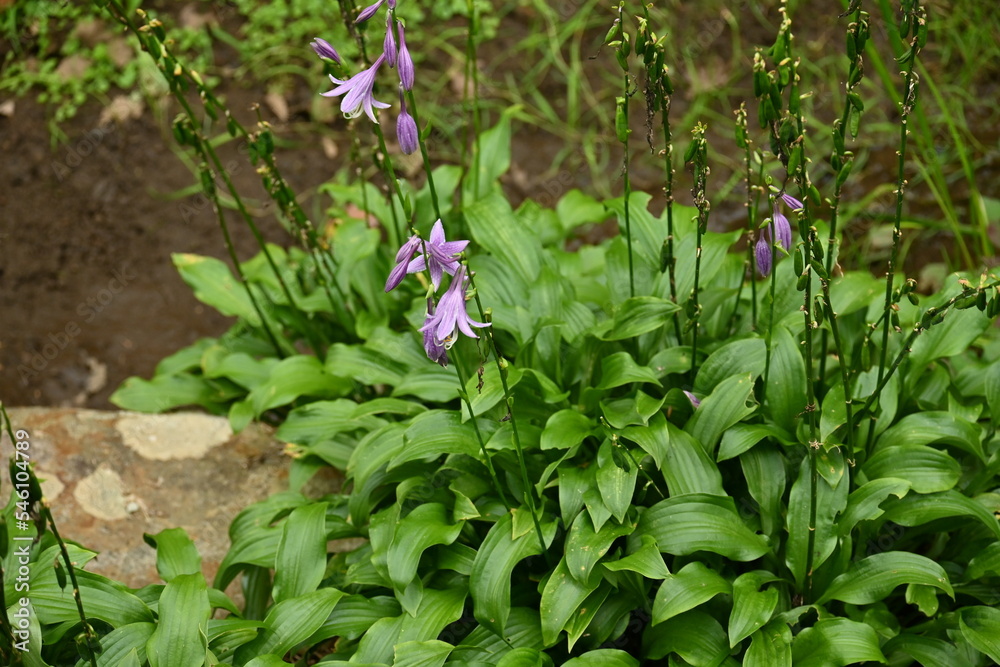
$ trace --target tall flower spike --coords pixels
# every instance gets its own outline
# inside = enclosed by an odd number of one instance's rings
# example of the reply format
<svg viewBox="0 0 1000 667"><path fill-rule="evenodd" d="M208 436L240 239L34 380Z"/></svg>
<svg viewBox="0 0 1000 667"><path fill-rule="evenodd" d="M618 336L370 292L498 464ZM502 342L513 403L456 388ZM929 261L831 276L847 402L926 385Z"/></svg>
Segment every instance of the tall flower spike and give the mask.
<svg viewBox="0 0 1000 667"><path fill-rule="evenodd" d="M385 0L378 0L361 11L355 21L355 24L360 24L368 20L376 13Z"/></svg>
<svg viewBox="0 0 1000 667"><path fill-rule="evenodd" d="M466 310L466 283L465 267L461 266L456 272L448 289L439 301L435 314L429 317L420 331L433 333L434 342L443 345L445 349L450 349L455 340L455 332L456 328L462 333L472 338L478 338L471 326L482 328L490 325L470 320Z"/></svg>
<svg viewBox="0 0 1000 667"><path fill-rule="evenodd" d="M400 99L401 107L396 126L397 138L400 148L404 154L409 155L415 152L419 146L419 139L418 130L414 118L408 113L403 94L402 89L400 89Z"/></svg>
<svg viewBox="0 0 1000 667"><path fill-rule="evenodd" d="M397 60L397 52L394 34L392 15L387 13L386 22L386 33L383 46L383 52L390 68L395 68Z"/></svg>
<svg viewBox="0 0 1000 667"><path fill-rule="evenodd" d="M372 108L384 109L389 107L390 105L374 99L373 89L375 77L385 58L384 53L367 69L362 71L344 82L330 75L330 79L338 86L332 90L321 94L327 97L344 96L341 102L341 111L348 118L356 118L363 110L374 123L378 124L378 120Z"/></svg>
<svg viewBox="0 0 1000 667"><path fill-rule="evenodd" d="M446 347L435 340L433 329L430 325L434 319L435 307L433 299L428 299L427 315L425 321L425 325L422 329L425 352L429 358L443 367L447 366L448 361Z"/></svg>
<svg viewBox="0 0 1000 667"><path fill-rule="evenodd" d="M402 23L398 23L399 38L398 59L398 70L401 84L406 91L410 91L413 87L415 76L413 62L408 50L405 40L404 27Z"/></svg>
<svg viewBox="0 0 1000 667"><path fill-rule="evenodd" d="M444 232L442 223L439 219L433 226L429 239L420 250L421 254L411 261L407 269L407 273L415 273L427 269L428 259L432 285L436 291L440 284L443 273L456 276L460 266L457 257L469 244L469 240L447 241Z"/></svg>
<svg viewBox="0 0 1000 667"><path fill-rule="evenodd" d="M339 55L335 49L325 40L317 37L310 44L314 51L319 57L328 59L340 64L341 60Z"/></svg>

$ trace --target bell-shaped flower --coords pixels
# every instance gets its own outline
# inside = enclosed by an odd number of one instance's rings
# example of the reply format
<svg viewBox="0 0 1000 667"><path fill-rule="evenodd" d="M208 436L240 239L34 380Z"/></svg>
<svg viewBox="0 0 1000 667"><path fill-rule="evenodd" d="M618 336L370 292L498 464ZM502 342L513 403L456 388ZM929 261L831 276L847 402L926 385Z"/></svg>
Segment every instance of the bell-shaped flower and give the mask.
<svg viewBox="0 0 1000 667"><path fill-rule="evenodd" d="M782 247L785 251L790 252L792 244L792 233L790 224L788 218L782 214L776 205L773 211L773 217L775 234Z"/></svg>
<svg viewBox="0 0 1000 667"><path fill-rule="evenodd" d="M386 21L386 34L384 39L383 50L387 62L390 68L395 68L397 60L397 52L394 34L392 15L388 13Z"/></svg>
<svg viewBox="0 0 1000 667"><path fill-rule="evenodd" d="M424 333L431 332L435 343L442 345L448 350L455 343L456 329L467 336L473 338L479 338L472 330L473 326L481 328L490 324L477 322L470 318L466 310L466 283L465 266L460 266L456 272L448 289L441 298L433 315L429 315L420 331Z"/></svg>
<svg viewBox="0 0 1000 667"><path fill-rule="evenodd" d="M418 130L414 119L408 112L404 104L397 118L396 130L397 134L397 140L401 149L404 154L409 155L415 152L419 146Z"/></svg>
<svg viewBox="0 0 1000 667"><path fill-rule="evenodd" d="M440 284L443 273L455 276L460 266L457 256L469 245L469 240L447 241L444 232L442 223L439 219L434 225L428 241L419 248L420 255L411 261L407 269L407 273L414 273L429 269L432 285L436 291Z"/></svg>
<svg viewBox="0 0 1000 667"><path fill-rule="evenodd" d="M432 329L425 326L422 330L425 351L428 357L443 367L447 366L448 361L446 348L436 340ZM429 323L434 319L435 307L433 299L428 299L428 303L427 316L425 321L425 325Z"/></svg>
<svg viewBox="0 0 1000 667"><path fill-rule="evenodd" d="M803 209L804 207L802 202L796 198L786 193L781 194L781 198L791 209L795 211Z"/></svg>
<svg viewBox="0 0 1000 667"><path fill-rule="evenodd" d="M418 251L421 244L421 239L414 235L409 238L401 247L397 253L395 260L396 264L390 273L385 286L385 291L387 293L398 286L408 272L407 269L414 253Z"/></svg>
<svg viewBox="0 0 1000 667"><path fill-rule="evenodd" d="M331 60L339 64L341 63L341 59L335 48L325 40L317 37L309 44L319 57Z"/></svg>
<svg viewBox="0 0 1000 667"><path fill-rule="evenodd" d="M772 250L770 242L766 239L763 233L755 245L755 253L757 269L763 277L767 277L770 273L772 265Z"/></svg>
<svg viewBox="0 0 1000 667"><path fill-rule="evenodd" d="M404 90L410 91L414 84L415 75L413 62L405 42L405 33L403 23L398 24L399 37L398 60L398 69L400 80L403 86Z"/></svg>
<svg viewBox="0 0 1000 667"><path fill-rule="evenodd" d="M385 58L384 53L367 69L362 71L344 82L330 75L331 80L338 85L332 90L321 94L327 97L343 96L341 103L341 111L348 118L355 118L364 111L374 123L378 124L378 120L372 108L384 109L389 107L390 105L374 99L373 89L375 77Z"/></svg>

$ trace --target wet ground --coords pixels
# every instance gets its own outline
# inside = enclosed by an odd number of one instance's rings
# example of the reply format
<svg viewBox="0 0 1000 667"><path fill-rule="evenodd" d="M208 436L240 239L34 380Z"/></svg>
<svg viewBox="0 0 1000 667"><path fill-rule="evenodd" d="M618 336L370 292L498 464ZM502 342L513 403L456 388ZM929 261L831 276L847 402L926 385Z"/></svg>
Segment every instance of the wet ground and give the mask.
<svg viewBox="0 0 1000 667"><path fill-rule="evenodd" d="M222 334L231 321L197 303L170 263L170 253L196 253L225 258L225 250L214 214L198 195L178 196L196 180L173 151L173 141L162 119L171 119L177 109L123 96L89 103L64 127L69 142L51 150L45 108L30 99L0 100L4 114L0 115L0 361L0 397L8 404L109 408L108 395L129 375L150 377L158 360L201 337ZM250 81L223 81L221 90L237 115L250 122L249 106L260 101L284 146L279 151L280 165L288 182L308 199L313 188L330 177L339 164L310 132L310 112L318 87L299 82L278 105L266 103L262 90ZM552 160L566 148L566 139L523 125L514 135L514 167L504 183L514 200L529 196L550 201L571 187L619 192L619 149L608 148L608 168L600 183L582 161L583 147L569 147L568 158L552 169ZM691 66L683 68L674 79L679 89L732 86L732 25L739 25L744 46L772 36L760 13L742 5L738 16L699 16L691 9L675 26L681 37L702 43ZM966 107L978 145L972 148L982 192L996 196L1000 165L996 125L996 68L984 63ZM538 24L531 11L515 11L502 26L499 43L481 52L483 73L513 71L533 65L504 58L504 44L515 43ZM832 28L834 18L802 12L805 21L800 39L806 52L816 57L841 49L843 26ZM864 145L865 170L857 181L859 188L894 180L895 146ZM599 87L614 64L610 56L592 61L605 30L593 29L582 41L586 74L612 108L615 91ZM633 173L634 189L660 190L660 172L638 131L632 149L637 156ZM713 224L738 224L743 215L739 190L713 206ZM231 172L236 183L251 199L264 197L259 181L250 164L241 160ZM565 109L565 80L554 74L543 80L543 92L559 113ZM927 187L914 186L909 206L933 216L934 202ZM242 258L253 256L257 247L245 227L233 225L236 248ZM264 209L257 219L269 240L287 244L286 235ZM705 115L728 118L740 99L738 87ZM732 157L713 169L712 184L726 184L737 161ZM926 244L914 264L940 259L947 237L939 244ZM965 64L941 58L928 64L940 75ZM969 210L960 178L952 179L958 211ZM688 200L689 179L678 169L678 200ZM865 241L871 219L853 228L851 237ZM682 119L690 104L679 94L673 110ZM731 133L720 121L716 146L725 146ZM231 146L224 150L223 160L242 159ZM948 136L942 136L941 155L947 155ZM642 127L641 108L633 126ZM159 3L168 9L184 3ZM596 119L585 115L582 126ZM891 108L880 112L891 120Z"/></svg>

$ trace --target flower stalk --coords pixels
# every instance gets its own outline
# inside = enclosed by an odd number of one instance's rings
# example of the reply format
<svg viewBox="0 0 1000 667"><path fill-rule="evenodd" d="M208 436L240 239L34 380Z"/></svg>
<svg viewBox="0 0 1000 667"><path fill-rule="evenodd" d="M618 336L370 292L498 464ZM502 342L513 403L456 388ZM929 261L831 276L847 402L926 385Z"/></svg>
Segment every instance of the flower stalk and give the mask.
<svg viewBox="0 0 1000 667"><path fill-rule="evenodd" d="M692 140L685 154L685 163L693 163L693 177L692 196L698 212L696 222L696 249L694 283L691 294L686 306L686 314L688 318L685 328L692 331L692 348L690 378L693 383L697 368L701 306L699 300L699 293L703 236L707 233L709 213L711 208L706 189L709 170L707 162L707 143L706 136L707 126L699 122L692 131Z"/></svg>

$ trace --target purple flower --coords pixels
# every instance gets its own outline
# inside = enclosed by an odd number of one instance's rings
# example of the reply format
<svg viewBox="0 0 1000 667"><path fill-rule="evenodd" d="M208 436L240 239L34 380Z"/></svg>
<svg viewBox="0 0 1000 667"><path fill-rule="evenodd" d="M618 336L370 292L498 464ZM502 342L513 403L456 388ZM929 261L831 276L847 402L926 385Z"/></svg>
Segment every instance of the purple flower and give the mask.
<svg viewBox="0 0 1000 667"><path fill-rule="evenodd" d="M395 42L392 15L388 14L386 21L386 33L384 41L383 50L388 65L392 68L396 67L397 57L397 51Z"/></svg>
<svg viewBox="0 0 1000 667"><path fill-rule="evenodd" d="M465 266L460 266L456 272L448 289L440 299L435 313L429 316L420 331L424 333L432 333L434 342L448 349L453 345L456 328L464 334L472 338L478 338L471 327L487 327L489 323L481 323L471 320L467 314L466 307Z"/></svg>
<svg viewBox="0 0 1000 667"><path fill-rule="evenodd" d="M317 37L310 44L310 45L319 57L328 59L340 64L341 60L339 55L333 47L325 40Z"/></svg>
<svg viewBox="0 0 1000 667"><path fill-rule="evenodd" d="M415 273L425 270L429 261L432 286L436 291L440 284L443 273L456 276L460 266L456 256L462 252L470 242L466 240L448 242L446 240L441 220L437 220L432 229L429 240L420 248L421 254L410 263L407 269L407 273Z"/></svg>
<svg viewBox="0 0 1000 667"><path fill-rule="evenodd" d="M779 211L777 205L774 206L773 216L775 231L778 240L785 251L790 252L792 245L792 233L789 221L786 216Z"/></svg>
<svg viewBox="0 0 1000 667"><path fill-rule="evenodd" d="M327 97L344 95L341 104L341 110L347 118L356 118L363 110L375 124L379 124L372 107L380 109L388 108L390 105L374 99L373 87L376 74L385 59L384 53L367 69L360 72L346 81L342 81L330 75L330 79L338 86L332 90L321 94Z"/></svg>
<svg viewBox="0 0 1000 667"><path fill-rule="evenodd" d="M427 326L434 320L435 305L432 299L428 299L428 304L427 317L425 321L425 327L421 329L423 336L425 352L429 358L445 368L448 362L446 348L441 344L436 341L432 329Z"/></svg>
<svg viewBox="0 0 1000 667"><path fill-rule="evenodd" d="M396 264L390 273L385 286L385 292L387 293L398 286L408 272L407 269L413 254L420 248L421 240L418 236L411 236L401 247L397 253L395 260Z"/></svg>
<svg viewBox="0 0 1000 667"><path fill-rule="evenodd" d="M408 113L404 103L397 118L396 133L397 131L397 140L401 149L404 154L409 155L415 152L418 148L418 131L414 118Z"/></svg>
<svg viewBox="0 0 1000 667"><path fill-rule="evenodd" d="M804 208L803 203L796 198L788 194L783 193L781 197L788 206L793 210L799 210Z"/></svg>
<svg viewBox="0 0 1000 667"><path fill-rule="evenodd" d="M413 87L415 75L413 62L406 45L403 23L398 23L399 38L398 61L398 69L400 80L405 90L409 91Z"/></svg>
<svg viewBox="0 0 1000 667"><path fill-rule="evenodd" d="M693 407L693 408L697 409L701 404L701 400L696 397L692 392L685 390L683 392L689 400Z"/></svg>
<svg viewBox="0 0 1000 667"><path fill-rule="evenodd" d="M385 0L377 0L376 2L362 10L355 21L355 24L359 24L364 22L371 18L376 13ZM395 3L390 3L391 5Z"/></svg>
<svg viewBox="0 0 1000 667"><path fill-rule="evenodd" d="M767 277L770 274L772 262L772 250L770 242L766 239L763 233L755 245L755 250L756 262L758 270L763 277Z"/></svg>

